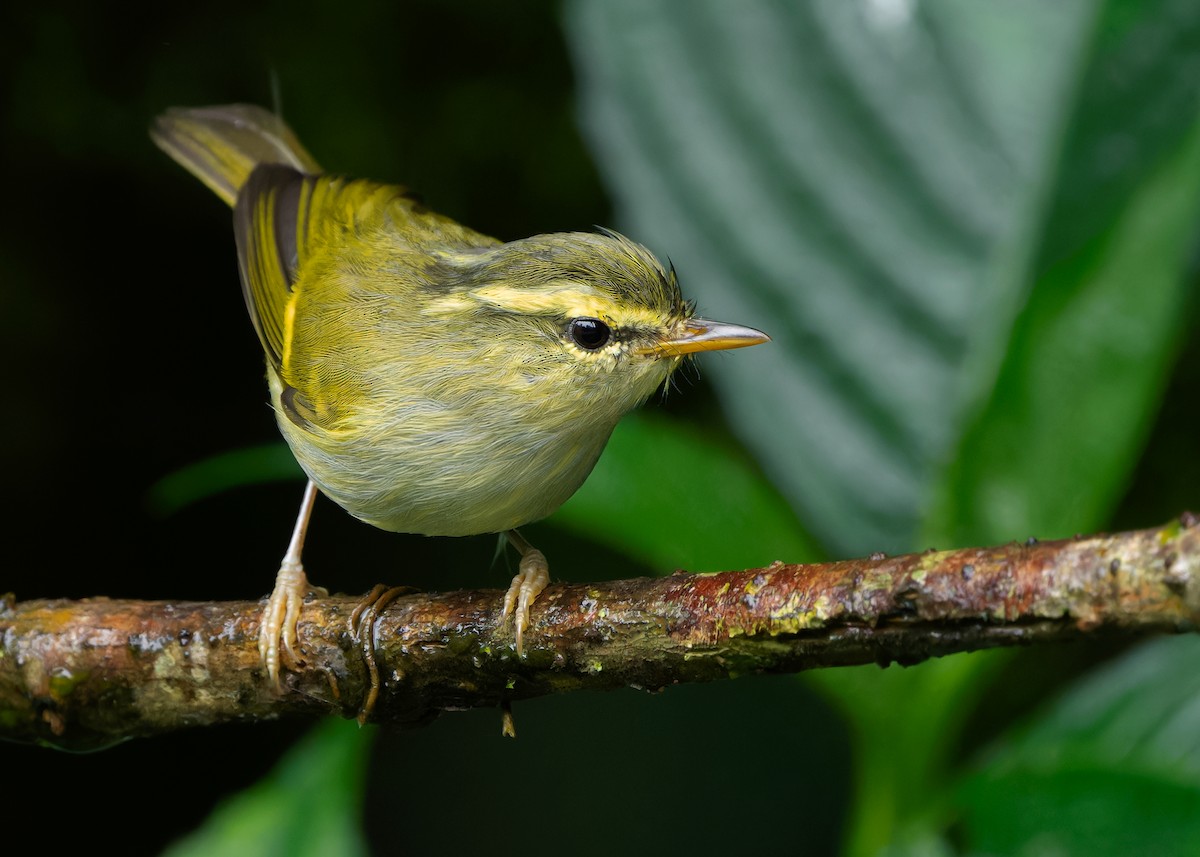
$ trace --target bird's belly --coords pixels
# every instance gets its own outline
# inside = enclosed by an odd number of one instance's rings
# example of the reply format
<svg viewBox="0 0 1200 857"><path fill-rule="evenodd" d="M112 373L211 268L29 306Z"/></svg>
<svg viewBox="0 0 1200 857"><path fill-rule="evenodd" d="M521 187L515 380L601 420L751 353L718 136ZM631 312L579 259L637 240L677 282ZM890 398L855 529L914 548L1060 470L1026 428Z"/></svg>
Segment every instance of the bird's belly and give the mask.
<svg viewBox="0 0 1200 857"><path fill-rule="evenodd" d="M352 515L384 530L430 535L457 536L499 532L547 517L575 492L589 474L614 427L589 426L586 432L522 429L502 420L489 425L476 420L397 430L316 435L298 427L281 415L280 426L301 466L322 491Z"/></svg>

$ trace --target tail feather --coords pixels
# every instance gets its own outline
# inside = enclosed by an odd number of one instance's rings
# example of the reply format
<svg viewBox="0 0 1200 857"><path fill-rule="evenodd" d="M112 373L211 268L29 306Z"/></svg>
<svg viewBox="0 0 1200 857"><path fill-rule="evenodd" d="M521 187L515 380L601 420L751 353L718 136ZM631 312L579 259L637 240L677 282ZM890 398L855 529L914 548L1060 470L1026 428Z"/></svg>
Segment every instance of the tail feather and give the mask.
<svg viewBox="0 0 1200 857"><path fill-rule="evenodd" d="M231 206L235 204L239 190L256 166L263 163L284 164L306 173L318 173L322 170L279 116L253 104L194 108L172 108L156 118L151 128L151 135L156 144Z"/></svg>

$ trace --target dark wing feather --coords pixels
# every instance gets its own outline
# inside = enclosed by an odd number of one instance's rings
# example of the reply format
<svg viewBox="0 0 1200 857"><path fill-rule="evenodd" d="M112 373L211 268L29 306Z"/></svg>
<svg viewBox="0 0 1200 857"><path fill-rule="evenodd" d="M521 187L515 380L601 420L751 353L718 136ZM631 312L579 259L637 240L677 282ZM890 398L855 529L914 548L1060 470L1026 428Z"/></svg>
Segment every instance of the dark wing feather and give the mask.
<svg viewBox="0 0 1200 857"><path fill-rule="evenodd" d="M234 213L235 231L243 293L248 310L269 362L277 372L281 372L286 341L285 321L293 294L308 227L313 184L319 179L280 165L261 165L253 171L239 193Z"/></svg>

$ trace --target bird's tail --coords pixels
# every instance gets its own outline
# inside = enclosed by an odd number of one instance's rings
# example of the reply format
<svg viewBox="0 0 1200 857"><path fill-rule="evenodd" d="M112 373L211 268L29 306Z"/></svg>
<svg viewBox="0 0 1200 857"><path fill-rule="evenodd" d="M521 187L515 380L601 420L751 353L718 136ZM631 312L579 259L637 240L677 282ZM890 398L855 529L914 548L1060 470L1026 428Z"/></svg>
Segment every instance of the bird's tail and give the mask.
<svg viewBox="0 0 1200 857"><path fill-rule="evenodd" d="M258 106L236 104L231 105L195 108L171 108L155 119L151 129L151 136L157 145L199 179L231 206L235 204L239 190L256 166L263 163L284 164L306 173L320 173L320 168L280 117Z"/></svg>

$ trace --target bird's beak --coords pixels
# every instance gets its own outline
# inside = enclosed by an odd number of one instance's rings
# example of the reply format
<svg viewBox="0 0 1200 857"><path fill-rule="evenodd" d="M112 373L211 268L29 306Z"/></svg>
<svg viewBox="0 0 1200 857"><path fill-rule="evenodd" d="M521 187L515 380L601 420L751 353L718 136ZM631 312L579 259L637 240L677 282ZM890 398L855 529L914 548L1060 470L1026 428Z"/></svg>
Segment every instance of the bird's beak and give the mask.
<svg viewBox="0 0 1200 857"><path fill-rule="evenodd" d="M639 353L650 356L673 357L704 351L726 350L751 346L770 341L770 337L758 330L747 327L699 318L692 318L682 323L671 331L665 338L639 349Z"/></svg>

